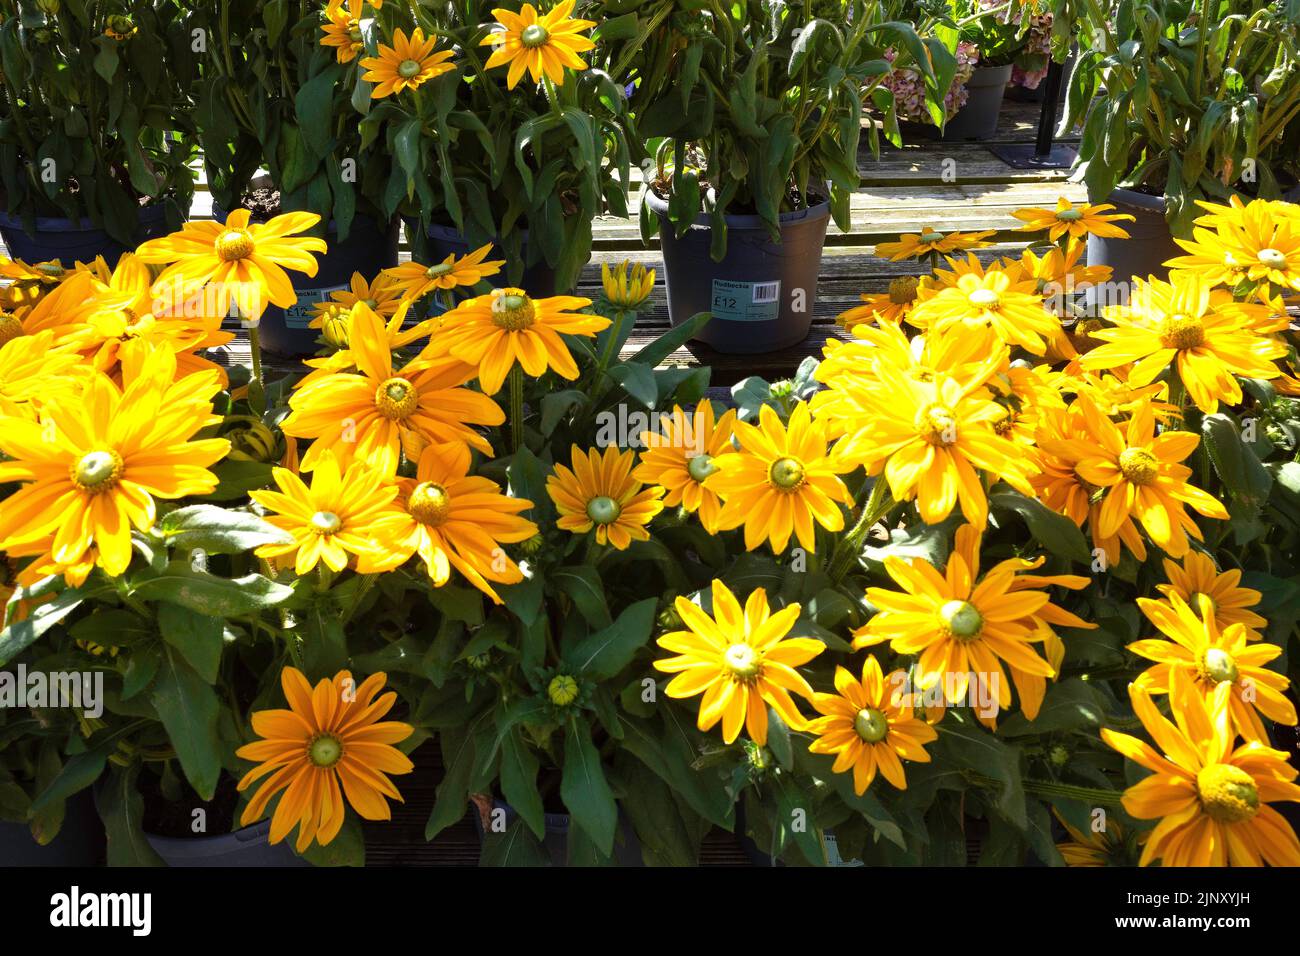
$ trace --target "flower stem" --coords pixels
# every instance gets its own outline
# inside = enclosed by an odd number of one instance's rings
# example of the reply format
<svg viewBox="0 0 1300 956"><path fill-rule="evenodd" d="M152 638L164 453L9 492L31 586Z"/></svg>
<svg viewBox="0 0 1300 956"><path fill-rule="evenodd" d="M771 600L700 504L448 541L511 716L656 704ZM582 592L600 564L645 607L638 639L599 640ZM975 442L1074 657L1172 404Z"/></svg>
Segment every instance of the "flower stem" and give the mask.
<svg viewBox="0 0 1300 956"><path fill-rule="evenodd" d="M828 572L833 581L840 581L856 561L863 541L870 530L895 504L889 491L887 481L883 474L875 479L868 499L857 521L851 530L841 538L829 565Z"/></svg>
<svg viewBox="0 0 1300 956"><path fill-rule="evenodd" d="M1105 790L1097 788L1079 786L1050 781L1026 778L1022 781L1025 792L1041 796L1074 799L1093 805L1120 806L1123 791ZM973 771L965 771L963 775L973 783L983 786L1002 787L1001 782Z"/></svg>
<svg viewBox="0 0 1300 956"><path fill-rule="evenodd" d="M510 393L510 406L509 413L510 419L512 451L518 451L523 444L524 422L523 394L524 390L523 371L522 366L516 363L512 368L508 376L508 382Z"/></svg>
<svg viewBox="0 0 1300 956"><path fill-rule="evenodd" d="M262 381L262 369L259 328L255 323L248 327L252 370L252 380L260 385Z"/></svg>

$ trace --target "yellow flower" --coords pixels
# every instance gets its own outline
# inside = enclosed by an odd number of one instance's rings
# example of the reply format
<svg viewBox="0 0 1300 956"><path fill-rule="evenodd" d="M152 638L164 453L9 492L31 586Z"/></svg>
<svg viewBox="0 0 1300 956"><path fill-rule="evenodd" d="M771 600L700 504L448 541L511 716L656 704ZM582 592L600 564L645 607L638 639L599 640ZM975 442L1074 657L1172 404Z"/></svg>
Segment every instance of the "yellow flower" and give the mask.
<svg viewBox="0 0 1300 956"><path fill-rule="evenodd" d="M647 299L653 290L655 278L655 269L647 270L643 264L633 264L625 260L612 270L608 263L602 263L602 285L607 302L616 309L627 311L635 310Z"/></svg>
<svg viewBox="0 0 1300 956"><path fill-rule="evenodd" d="M336 310L316 316L308 326L320 329L325 340L338 350L321 358L304 359L303 364L313 369L293 386L300 389L333 373L357 369L357 364L350 347L350 341L353 316L365 309L378 316L365 302L358 301L346 308L336 303L329 303ZM437 316L424 320L405 328L406 317L414 302L404 300L383 326L384 339L390 352L394 352L430 335L439 325L440 320ZM471 371L466 369L464 374L469 375Z"/></svg>
<svg viewBox="0 0 1300 956"><path fill-rule="evenodd" d="M418 26L409 37L399 27L394 36L393 45L379 44L379 56L362 58L359 65L366 71L361 79L376 84L370 98L382 98L400 93L407 89L418 89L424 82L455 70L454 64L445 62L453 57L454 50L434 51L437 37L426 37Z"/></svg>
<svg viewBox="0 0 1300 956"><path fill-rule="evenodd" d="M1014 211L1012 215L1025 224L1017 231L1036 232L1046 231L1048 240L1054 243L1064 235L1076 240L1091 235L1100 237L1126 239L1128 235L1127 231L1114 223L1122 221L1134 221L1135 217L1129 214L1109 213L1117 207L1107 203L1091 205L1085 203L1077 206L1064 197L1059 197L1055 209L1025 208Z"/></svg>
<svg viewBox="0 0 1300 956"><path fill-rule="evenodd" d="M1217 687L1208 708L1200 695L1186 695L1187 705L1174 711L1176 725L1160 714L1146 691L1132 684L1129 691L1134 710L1157 747L1105 727L1100 731L1104 742L1152 773L1124 792L1123 807L1134 818L1160 820L1150 834L1139 864L1145 866L1158 861L1164 866L1300 866L1300 840L1285 819L1268 804L1279 801L1300 801L1300 788L1293 782L1298 772L1287 763L1287 754L1253 740L1236 747L1229 714L1229 685Z"/></svg>
<svg viewBox="0 0 1300 956"><path fill-rule="evenodd" d="M804 730L807 724L790 695L791 691L811 700L815 693L797 669L825 650L823 642L805 636L782 640L798 619L801 605L791 604L772 614L763 587L752 591L743 608L724 582L715 579L712 585L713 617L683 596L677 597L674 606L687 630L664 633L656 643L679 656L656 660L653 666L662 672L676 674L664 690L670 698L683 699L703 694L696 725L706 733L721 721L724 743L734 743L744 726L750 738L760 746L767 742L769 704L791 729Z"/></svg>
<svg viewBox="0 0 1300 956"><path fill-rule="evenodd" d="M1033 283L999 270L991 270L982 276L971 273L960 275L952 286L940 289L935 295L915 305L908 318L912 324L941 334L953 329L964 330L986 325L991 327L1002 341L1039 355L1044 354L1048 342L1061 333L1060 320L1044 307L1041 296L1032 291Z"/></svg>
<svg viewBox="0 0 1300 956"><path fill-rule="evenodd" d="M746 549L753 550L767 540L777 553L785 551L793 532L801 547L812 554L816 545L815 523L835 533L844 530L844 513L840 505L852 505L852 497L838 474L852 469L827 453L826 423L812 420L808 404L800 402L795 408L786 427L768 404L761 408L759 426L736 420L735 429L741 450L713 460L719 472L706 479L705 488L720 495L724 504L718 516L718 528L728 531L743 525Z"/></svg>
<svg viewBox="0 0 1300 956"><path fill-rule="evenodd" d="M1244 626L1236 623L1221 631L1214 618L1212 601L1205 595L1199 595L1201 618L1177 594L1170 594L1167 603L1138 597L1140 609L1168 640L1156 638L1140 640L1127 646L1130 651L1156 663L1137 677L1135 684L1154 694L1171 693L1174 669L1187 675L1186 688L1209 701L1218 685L1230 685L1229 714L1235 731L1245 739L1268 743L1268 736L1259 713L1277 723L1293 726L1297 723L1297 711L1285 695L1290 683L1287 677L1262 666L1282 655L1282 647L1266 642L1248 644ZM1170 700L1175 712L1187 705L1181 699Z"/></svg>
<svg viewBox="0 0 1300 956"><path fill-rule="evenodd" d="M973 681L976 700L997 702L998 710L1011 704L1011 692L1003 662L1010 666L1027 717L1035 718L1045 690L1044 678L1054 677L1058 667L1035 651L1033 645L1050 641L1058 665L1064 650L1050 625L1084 628L1096 627L1051 603L1045 587L1056 585L1079 590L1090 583L1087 578L1069 575L1041 576L1020 574L1041 566L1043 558L1030 561L1016 558L1004 560L980 577L980 530L965 524L957 530L955 544L943 574L923 558L886 557L885 570L903 592L874 587L867 589L867 601L879 610L854 636L853 649L889 642L893 652L917 656L915 686L923 692L939 686L945 704L962 706Z"/></svg>
<svg viewBox="0 0 1300 956"><path fill-rule="evenodd" d="M354 272L350 282L350 288L333 291L328 301L313 306L313 316L318 318L328 313L331 307L337 306L346 311L358 302L362 302L368 307L384 318L391 318L397 311L402 299L402 292L386 271L375 278L374 282L369 282L358 272ZM314 319L311 327L319 328Z"/></svg>
<svg viewBox="0 0 1300 956"><path fill-rule="evenodd" d="M414 301L434 290L448 290L461 286L472 286L488 276L496 275L504 264L504 260L484 260L493 247L489 243L459 258L451 253L442 262L427 267L417 262L411 261L384 271L383 275L404 300Z"/></svg>
<svg viewBox="0 0 1300 956"><path fill-rule="evenodd" d="M1275 204L1265 200L1255 200L1239 208L1217 207L1224 211L1208 219L1216 225L1213 230L1199 226L1193 229L1193 240L1174 240L1190 254L1168 260L1165 264L1173 268L1197 271L1210 285L1223 284L1232 287L1243 281L1269 283L1280 288L1300 291L1300 218L1281 212ZM1267 288L1261 288L1261 294L1267 294Z"/></svg>
<svg viewBox="0 0 1300 956"><path fill-rule="evenodd" d="M580 373L561 335L595 336L610 324L610 319L576 312L592 304L589 299L567 296L534 299L518 288L494 289L491 294L468 299L444 315L441 329L426 351L427 356L448 355L475 367L484 393L494 394L500 390L512 368L518 363L526 374L535 378L550 369L563 378L574 381Z"/></svg>
<svg viewBox="0 0 1300 956"><path fill-rule="evenodd" d="M897 242L879 243L875 248L875 255L895 261L911 258L917 258L930 254L946 253L987 247L991 245L986 239L995 234L995 229L971 233L954 232L946 234L934 230L927 226L919 234L903 233Z"/></svg>
<svg viewBox="0 0 1300 956"><path fill-rule="evenodd" d="M252 729L262 739L242 746L235 754L242 759L259 762L237 785L240 792L266 777L243 811L240 824L247 826L264 816L271 798L284 791L273 815L269 840L273 844L280 842L298 825L297 852L302 853L314 842L325 846L339 834L349 805L365 820L389 820L392 814L385 797L401 801L401 796L387 775L412 772L412 762L393 746L410 737L414 729L407 723L382 720L398 699L394 692L379 695L387 675L377 672L356 686L350 671L342 670L332 679L323 679L313 688L299 670L285 666L280 678L288 709L265 710L252 713Z"/></svg>
<svg viewBox="0 0 1300 956"><path fill-rule="evenodd" d="M854 382L836 381L833 388L854 394L854 403L868 413L850 425L851 430L836 444L835 454L847 462L863 465L872 476L883 473L897 502L915 498L924 521L932 525L943 521L959 503L966 520L982 528L988 517L988 503L979 470L1006 481L1026 496L1034 493L1027 477L1033 467L1016 444L998 434L995 427L1005 416L1005 408L985 397L983 390L970 388L949 375L935 374L920 381L882 363L877 368L879 384L870 388Z"/></svg>
<svg viewBox="0 0 1300 956"><path fill-rule="evenodd" d="M1245 626L1248 640L1254 641L1262 639L1261 629L1267 626L1267 619L1247 609L1260 603L1263 595L1260 591L1240 586L1242 572L1235 568L1219 573L1211 557L1199 551L1189 549L1181 566L1169 559L1164 559L1163 566L1169 583L1155 586L1169 600L1176 595L1195 610L1199 607L1199 597L1204 596L1210 598L1215 624L1223 630L1235 623Z"/></svg>
<svg viewBox="0 0 1300 956"><path fill-rule="evenodd" d="M594 448L584 452L574 445L571 452L572 469L557 463L554 472L547 479L547 491L559 512L558 527L576 534L587 534L594 526L598 545L611 544L618 550L624 550L635 540L648 540L649 533L645 526L663 509L663 488L656 486L646 488L631 474L636 455L631 451L621 452L614 446L606 447L603 454Z"/></svg>
<svg viewBox="0 0 1300 956"><path fill-rule="evenodd" d="M902 276L892 279L885 293L861 293L860 298L864 304L847 310L836 317L838 325L851 329L862 323L890 323L897 324L906 319L911 309L918 300L918 292L928 282L925 278L914 276Z"/></svg>
<svg viewBox="0 0 1300 956"><path fill-rule="evenodd" d="M1129 305L1108 307L1104 316L1117 327L1094 330L1091 337L1108 342L1084 355L1081 362L1085 369L1111 369L1134 362L1126 378L1131 386L1147 386L1173 362L1180 380L1196 405L1209 415L1217 411L1220 401L1233 405L1240 403L1243 394L1235 376L1269 379L1282 375L1274 361L1288 353L1282 341L1256 331L1269 316L1265 306L1235 303L1227 290L1213 290L1196 272L1172 271L1169 282L1135 277ZM1286 318L1280 318L1279 327L1285 328Z"/></svg>
<svg viewBox="0 0 1300 956"><path fill-rule="evenodd" d="M215 288L217 303L211 311L225 315L232 304L238 307L241 317L252 324L258 321L269 303L286 309L298 300L285 268L315 276L318 268L313 252L324 253L327 247L323 239L294 235L315 226L321 218L313 213L289 213L275 217L265 224L251 223L248 209L231 211L224 224L213 221L190 221L179 232L144 243L136 252L142 263L170 263L153 284L156 293L167 295L173 303L186 300L194 287ZM177 284L172 290L166 290L169 283Z"/></svg>
<svg viewBox="0 0 1300 956"><path fill-rule="evenodd" d="M1018 260L1003 260L1008 264L1014 262L1019 265L1022 275L1035 281L1035 291L1041 294L1048 293L1055 297L1081 292L1111 278L1113 270L1106 265L1090 266L1080 262L1086 251L1086 242L1071 237L1063 250L1060 246L1053 246L1045 251L1026 246Z"/></svg>
<svg viewBox="0 0 1300 956"><path fill-rule="evenodd" d="M823 716L810 721L807 730L819 738L809 745L810 752L836 755L832 770L837 773L853 772L855 792L860 795L866 792L878 771L897 789L906 789L907 785L901 758L919 762L931 762L923 746L937 739L937 732L922 720L913 717L913 707L903 702L899 691L906 679L906 672L898 670L885 677L876 658L870 654L863 663L861 682L855 681L848 670L837 665L833 679L837 694L816 693L812 704Z"/></svg>
<svg viewBox="0 0 1300 956"><path fill-rule="evenodd" d="M175 356L165 350L153 350L136 370L128 370L123 389L102 373L88 371L81 395L55 397L46 403L41 424L17 417L0 417L0 450L11 459L0 463L0 482L24 482L23 486L5 500L0 516L0 551L38 542L52 535L50 557L58 564L82 563L92 548L97 549L96 563L112 577L124 573L132 556L131 529L150 530L156 520L155 498L173 499L212 492L218 478L208 468L227 454L229 441L218 438L191 440L197 432L220 421L212 412L212 398L221 387L216 371L201 372L175 381Z"/></svg>
<svg viewBox="0 0 1300 956"><path fill-rule="evenodd" d="M488 397L461 386L474 372L459 362L416 360L395 372L386 330L378 315L361 303L354 307L349 322L349 355L359 372L330 371L296 391L290 401L291 412L281 425L284 432L295 437L316 439L302 460L302 469L310 471L324 451L333 450L344 467L355 456L387 475L395 474L401 451L415 443L464 441L490 455L492 445L472 426L501 424L506 419L501 408Z"/></svg>
<svg viewBox="0 0 1300 956"><path fill-rule="evenodd" d="M464 443L430 444L420 456L415 478L397 478L398 498L395 508L376 522L376 536L388 543L382 552L362 556L358 569L364 574L394 569L418 553L433 584L440 587L448 582L453 567L497 604L502 600L489 582L508 584L522 581L522 571L506 554L500 543L520 543L539 531L534 523L518 515L534 506L532 501L504 496L499 485L486 478L468 475L472 456Z"/></svg>
<svg viewBox="0 0 1300 956"><path fill-rule="evenodd" d="M35 422L39 406L53 399L71 400L79 389L75 374L81 359L75 352L52 350L54 332L47 330L33 335L22 335L0 344L0 416L20 417Z"/></svg>
<svg viewBox="0 0 1300 956"><path fill-rule="evenodd" d="M1187 505L1206 517L1228 520L1228 514L1222 503L1206 492L1187 483L1192 470L1180 463L1195 450L1201 436L1185 431L1166 431L1156 436L1154 415L1149 404L1139 405L1123 430L1097 409L1088 399L1080 397L1076 401L1081 405L1089 439L1067 441L1068 451L1077 457L1076 470L1081 478L1104 493L1096 530L1103 539L1117 533L1129 515L1137 519L1155 543L1174 558L1181 557L1188 551L1188 534L1201 541L1202 535L1194 520L1184 511Z"/></svg>
<svg viewBox="0 0 1300 956"><path fill-rule="evenodd" d="M1053 813L1069 835L1070 840L1056 844L1067 866L1081 867L1130 866L1136 862L1138 851L1146 843L1147 833L1129 831L1112 815L1104 817L1101 830L1090 830L1085 834L1068 823L1054 808Z"/></svg>
<svg viewBox="0 0 1300 956"><path fill-rule="evenodd" d="M485 63L486 70L508 63L507 87L513 89L527 70L535 83L540 83L544 74L552 84L563 85L566 67L579 71L587 70L587 63L577 54L593 49L596 44L580 32L596 26L596 22L569 17L575 7L574 0L564 0L544 16L530 3L524 3L518 14L500 7L492 10L493 15L501 26L480 41L480 45L498 46Z"/></svg>
<svg viewBox="0 0 1300 956"><path fill-rule="evenodd" d="M265 520L287 533L286 541L262 545L255 553L260 557L276 560L294 554L294 572L301 578L323 562L331 571L340 572L349 565L349 555L358 557L382 550L388 552L396 543L392 537L383 535L376 519L382 516L397 494L396 487L388 483L385 475L354 459L343 471L334 455L326 453L318 457L310 488L289 469L277 467L271 472L280 491L258 490L249 492L251 499L272 513Z"/></svg>
<svg viewBox="0 0 1300 956"><path fill-rule="evenodd" d="M44 331L52 332L51 348L62 351L92 351L97 334L91 323L91 317L103 307L107 298L94 273L87 271L70 272L66 280L48 290L0 318L0 344L24 335L34 335Z"/></svg>
<svg viewBox="0 0 1300 956"><path fill-rule="evenodd" d="M705 483L718 469L715 459L735 452L732 442L736 413L732 408L716 420L711 402L704 398L690 415L675 405L671 416L662 413L658 430L641 433L640 438L645 449L632 476L648 484L661 486L667 490L663 503L668 508L680 506L690 513L698 512L702 526L712 535L718 530L722 504L716 491Z"/></svg>
<svg viewBox="0 0 1300 956"><path fill-rule="evenodd" d="M337 63L351 63L364 47L360 30L360 21L364 0L330 0L324 13L327 22L321 28L324 34L319 41L322 46L335 48Z"/></svg>

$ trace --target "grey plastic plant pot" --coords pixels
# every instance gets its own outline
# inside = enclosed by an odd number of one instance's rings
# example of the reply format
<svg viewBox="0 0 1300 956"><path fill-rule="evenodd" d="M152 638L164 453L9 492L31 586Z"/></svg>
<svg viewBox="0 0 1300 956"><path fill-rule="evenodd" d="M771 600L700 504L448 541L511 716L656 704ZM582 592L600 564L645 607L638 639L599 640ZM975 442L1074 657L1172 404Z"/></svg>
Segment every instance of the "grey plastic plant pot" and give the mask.
<svg viewBox="0 0 1300 956"><path fill-rule="evenodd" d="M942 140L946 142L963 141L985 141L993 138L996 134L1001 108L1007 85L1010 81L1013 65L1007 64L1002 66L988 67L977 66L967 84L968 100L945 125Z"/></svg>
<svg viewBox="0 0 1300 956"><path fill-rule="evenodd" d="M828 201L779 215L780 243L774 242L761 219L755 215L727 215L727 248L723 260L715 263L710 255L712 236L709 216L701 212L683 236L677 237L668 218L668 202L649 189L645 201L658 217L670 322L678 326L702 311L713 315L695 338L725 354L755 354L778 350L800 343L808 334L814 309L821 259L831 210Z"/></svg>
<svg viewBox="0 0 1300 956"><path fill-rule="evenodd" d="M1159 279L1166 279L1169 271L1163 262L1185 253L1174 241L1165 216L1166 203L1163 196L1156 196L1117 187L1104 201L1114 204L1117 212L1133 215L1135 221L1118 223L1129 233L1129 239L1107 238L1092 235L1088 237L1087 260L1088 266L1109 266L1113 271L1111 282L1127 284L1134 275L1144 279L1152 275Z"/></svg>
<svg viewBox="0 0 1300 956"><path fill-rule="evenodd" d="M78 261L90 262L100 255L113 267L122 254L132 248L122 244L103 230L93 226L88 219L77 221L64 218L37 217L34 235L27 232L21 217L0 210L0 234L10 258L20 259L30 264L58 259L67 267ZM164 203L156 203L139 208L139 219L135 235L137 244L167 235L169 231Z"/></svg>
<svg viewBox="0 0 1300 956"><path fill-rule="evenodd" d="M298 298L297 303L287 309L268 304L258 327L262 349L281 356L294 357L314 354L318 349L319 330L309 328L314 306L329 299L331 293L350 287L353 274L358 272L370 282L383 270L397 265L400 234L400 219L384 224L358 212L354 217L347 238L340 242L335 220L328 221L325 238L328 248L324 254L316 254L318 270L314 277L301 272L287 271ZM219 221L226 219L227 211L214 203L213 214Z"/></svg>
<svg viewBox="0 0 1300 956"><path fill-rule="evenodd" d="M308 862L295 854L291 846L292 835L276 845L269 844L270 820L263 820L251 826L225 834L177 838L145 833L148 843L169 867L300 867L311 866Z"/></svg>
<svg viewBox="0 0 1300 956"><path fill-rule="evenodd" d="M552 866L563 867L568 865L568 834L571 823L570 813L544 813L544 833L543 847L549 858ZM614 865L625 867L644 867L640 844L630 823L620 810L618 820L619 832L614 845ZM492 804L494 812L507 828L515 821L517 813L508 803L495 798ZM478 806L471 802L472 818L481 841L485 836L485 824Z"/></svg>
<svg viewBox="0 0 1300 956"><path fill-rule="evenodd" d="M0 867L69 867L90 866L102 862L104 837L102 825L89 790L83 790L66 800L64 818L58 833L51 842L42 846L33 838L29 826L22 823L0 822Z"/></svg>

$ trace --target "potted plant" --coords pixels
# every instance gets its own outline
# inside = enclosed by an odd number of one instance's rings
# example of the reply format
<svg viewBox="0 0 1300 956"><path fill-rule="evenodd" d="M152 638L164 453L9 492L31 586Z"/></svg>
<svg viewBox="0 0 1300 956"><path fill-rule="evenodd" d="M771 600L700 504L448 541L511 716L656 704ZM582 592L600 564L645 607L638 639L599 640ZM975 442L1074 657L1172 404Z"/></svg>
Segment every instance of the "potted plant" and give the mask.
<svg viewBox="0 0 1300 956"><path fill-rule="evenodd" d="M851 197L859 184L857 161L864 97L886 112L886 128L896 137L893 98L882 85L888 70L883 51L891 45L908 50L927 79L927 97L942 98L940 77L951 72L951 59L939 44L923 42L908 24L887 20L881 3L854 2L834 5L835 20L823 18L821 4L791 3L774 23L761 3L676 10L654 29L663 34L641 45L637 91L638 128L645 137L660 138L641 213L642 238L661 235L671 320L679 325L701 311L714 317L700 332L700 340L724 352L759 352L783 348L804 339L810 325L826 228L832 216L840 229L849 229ZM877 130L870 128L871 145L878 146ZM667 65L655 72L656 57Z"/></svg>
<svg viewBox="0 0 1300 956"><path fill-rule="evenodd" d="M1135 217L1130 239L1119 242L1099 236L1089 242L1089 262L1113 265L1120 277L1166 274L1162 263L1180 253L1173 238L1190 238L1193 220L1202 212L1200 201L1223 202L1233 196L1277 198L1300 182L1296 122L1300 68L1291 53L1300 35L1300 14L1285 5L1263 5L1247 2L1160 2L1147 6L1090 6L1085 41L1071 82L1062 129L1083 123L1077 172L1094 202L1111 202Z"/></svg>
<svg viewBox="0 0 1300 956"><path fill-rule="evenodd" d="M394 167L390 153L363 141L351 102L369 95L353 74L360 47L358 23L369 7L358 3L287 3L276 0L223 0L196 12L192 21L208 39L201 76L194 89L202 150L216 219L224 221L233 210L248 208L253 222L264 223L282 212L309 212L321 217L313 233L326 241L327 254L319 259L318 271L293 277L297 303L285 308L273 303L260 318L261 343L270 351L285 355L308 355L317 349L317 332L310 327L315 308L329 300L331 293L349 288L356 273L369 279L397 264L401 221L377 199Z"/></svg>
<svg viewBox="0 0 1300 956"><path fill-rule="evenodd" d="M0 233L11 257L34 264L57 259L68 266L103 255L111 262L142 239L163 234L188 216L194 189L195 138L189 88L196 71L185 6L172 0L64 3L58 0L0 3L0 186Z"/></svg>
<svg viewBox="0 0 1300 956"><path fill-rule="evenodd" d="M541 10L528 3L500 12L490 3L447 5L388 4L359 19L363 48L350 67L363 146L394 157L391 173L367 181L368 196L386 214L406 218L415 260L433 269L487 246L489 258L507 263L495 282L521 286L538 295L571 291L591 253L593 220L600 215L626 216L631 150L630 119L623 86L606 71L602 43L616 23L596 22L592 5L566 1Z"/></svg>

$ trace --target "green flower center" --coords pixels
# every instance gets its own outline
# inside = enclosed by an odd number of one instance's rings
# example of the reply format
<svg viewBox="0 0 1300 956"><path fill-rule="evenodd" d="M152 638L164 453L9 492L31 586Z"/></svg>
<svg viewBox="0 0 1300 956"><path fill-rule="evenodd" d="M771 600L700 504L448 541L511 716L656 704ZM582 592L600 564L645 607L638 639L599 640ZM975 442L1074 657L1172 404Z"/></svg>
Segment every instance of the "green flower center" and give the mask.
<svg viewBox="0 0 1300 956"><path fill-rule="evenodd" d="M859 711L854 720L854 730L863 741L869 743L878 743L886 737L888 730L888 724L885 715L879 710L872 708L866 708Z"/></svg>
<svg viewBox="0 0 1300 956"><path fill-rule="evenodd" d="M378 412L391 421L400 421L410 417L418 408L418 393L411 383L401 377L394 377L383 382L376 391L375 402Z"/></svg>
<svg viewBox="0 0 1300 956"><path fill-rule="evenodd" d="M310 522L312 530L319 535L331 535L337 533L342 527L342 521L338 515L329 511L318 511L312 515Z"/></svg>
<svg viewBox="0 0 1300 956"><path fill-rule="evenodd" d="M737 679L744 681L751 680L757 676L761 670L761 662L759 656L753 647L746 643L737 642L728 646L723 655L724 664L728 671Z"/></svg>
<svg viewBox="0 0 1300 956"><path fill-rule="evenodd" d="M1214 821L1227 824L1244 822L1257 814L1260 802L1257 786L1250 774L1238 767L1226 764L1211 764L1200 771L1196 778L1196 786L1203 810Z"/></svg>
<svg viewBox="0 0 1300 956"><path fill-rule="evenodd" d="M507 292L494 297L491 305L492 321L499 327L508 331L520 331L531 327L535 318L535 309L532 300L525 294L514 292Z"/></svg>
<svg viewBox="0 0 1300 956"><path fill-rule="evenodd" d="M441 525L446 519L450 511L451 498L445 488L435 482L422 482L413 490L408 500L408 511L416 520L425 525L435 527Z"/></svg>
<svg viewBox="0 0 1300 956"><path fill-rule="evenodd" d="M308 750L308 758L315 767L325 768L332 767L340 760L343 754L343 744L336 738L327 734L320 734L311 741Z"/></svg>
<svg viewBox="0 0 1300 956"><path fill-rule="evenodd" d="M251 255L254 250L254 242L251 236L246 230L232 229L223 232L217 237L216 248L217 255L222 261L229 262L243 259Z"/></svg>
<svg viewBox="0 0 1300 956"><path fill-rule="evenodd" d="M115 486L124 469L123 459L113 450L96 450L86 454L73 466L71 477L74 483L82 490L94 495L108 490Z"/></svg>
<svg viewBox="0 0 1300 956"><path fill-rule="evenodd" d="M1070 209L1060 210L1056 212L1056 218L1061 221L1070 222L1081 220L1083 216L1082 211L1075 209Z"/></svg>
<svg viewBox="0 0 1300 956"><path fill-rule="evenodd" d="M1151 453L1139 448L1126 448L1119 457L1118 466L1124 478L1133 485L1145 485L1153 481L1158 472L1158 464L1156 459Z"/></svg>
<svg viewBox="0 0 1300 956"><path fill-rule="evenodd" d="M1000 295L994 290L981 288L973 291L967 297L970 304L980 309L996 309L1000 303Z"/></svg>
<svg viewBox="0 0 1300 956"><path fill-rule="evenodd" d="M688 473L695 482L702 482L719 470L709 455L701 453L688 459L687 466Z"/></svg>
<svg viewBox="0 0 1300 956"><path fill-rule="evenodd" d="M791 458L780 458L772 464L769 471L769 478L771 483L777 490L791 492L797 489L805 480L805 469L799 461Z"/></svg>
<svg viewBox="0 0 1300 956"><path fill-rule="evenodd" d="M523 29L520 34L520 41L523 46L529 48L535 48L543 45L549 40L549 33L546 28L538 24L531 24Z"/></svg>
<svg viewBox="0 0 1300 956"><path fill-rule="evenodd" d="M619 517L621 510L619 503L609 496L600 496L592 499L588 504L587 513L590 519L597 524L606 525L613 523Z"/></svg>
<svg viewBox="0 0 1300 956"><path fill-rule="evenodd" d="M1280 269L1285 267L1287 263L1287 256L1279 250L1271 248L1266 248L1258 251L1257 258L1260 263L1265 266L1274 269Z"/></svg>
<svg viewBox="0 0 1300 956"><path fill-rule="evenodd" d="M453 267L451 263L443 262L429 267L426 271L427 278L435 279L447 275L453 271Z"/></svg>
<svg viewBox="0 0 1300 956"><path fill-rule="evenodd" d="M401 62L397 69L398 75L405 79L410 79L418 75L421 71L421 66L418 61L411 59L406 59Z"/></svg>
<svg viewBox="0 0 1300 956"><path fill-rule="evenodd" d="M1202 320L1198 317L1180 313L1166 317L1162 327L1162 341L1166 347L1179 350L1185 350L1199 347L1205 340L1205 332Z"/></svg>
<svg viewBox="0 0 1300 956"><path fill-rule="evenodd" d="M971 640L977 637L982 630L983 620L982 616L976 607L968 601L952 600L945 603L940 610L940 616L945 626L952 636L961 640Z"/></svg>
<svg viewBox="0 0 1300 956"><path fill-rule="evenodd" d="M1231 654L1220 648L1211 647L1205 651L1199 663L1198 669L1204 678L1216 684L1226 682L1235 683L1239 675L1239 671Z"/></svg>

